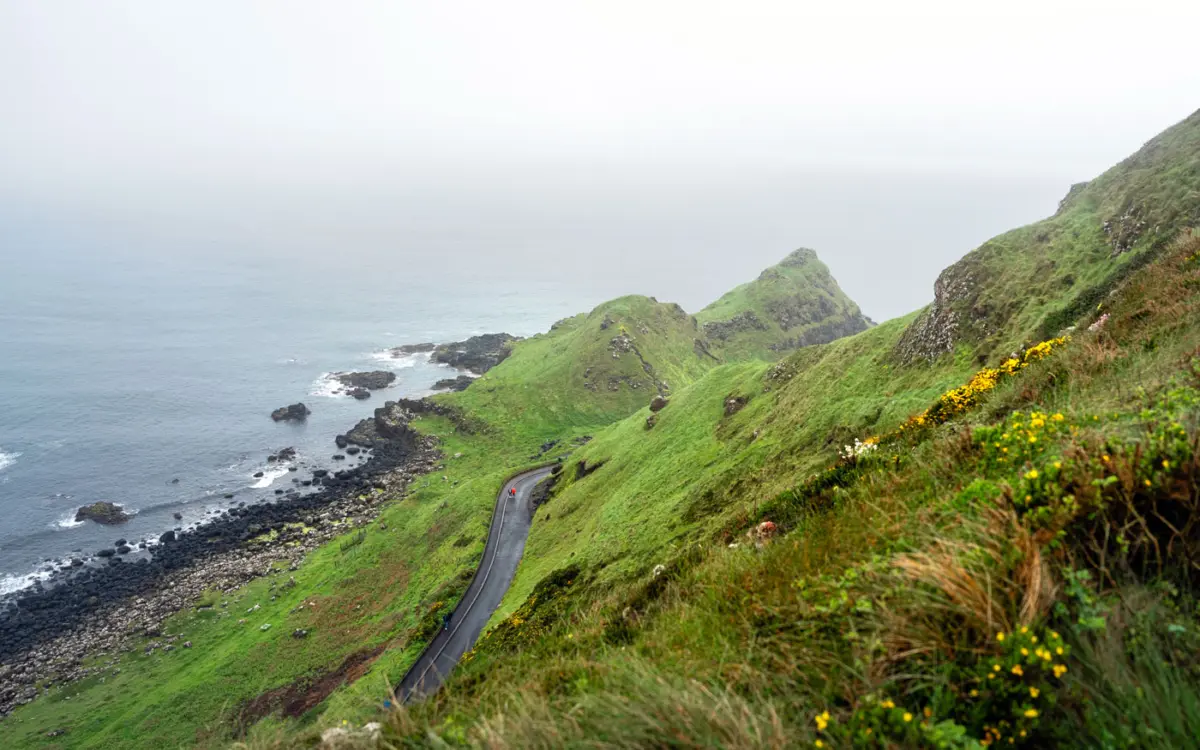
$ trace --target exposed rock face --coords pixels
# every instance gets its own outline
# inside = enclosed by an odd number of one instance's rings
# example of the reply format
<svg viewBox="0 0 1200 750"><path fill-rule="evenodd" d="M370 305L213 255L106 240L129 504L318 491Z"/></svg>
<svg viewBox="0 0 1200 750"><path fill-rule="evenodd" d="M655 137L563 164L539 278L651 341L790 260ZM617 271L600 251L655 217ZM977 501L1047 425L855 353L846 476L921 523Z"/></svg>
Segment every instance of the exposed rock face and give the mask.
<svg viewBox="0 0 1200 750"><path fill-rule="evenodd" d="M271 414L272 419L276 421L305 421L311 411L303 402L298 403L276 409Z"/></svg>
<svg viewBox="0 0 1200 750"><path fill-rule="evenodd" d="M745 311L725 321L711 321L704 324L703 329L705 336L711 339L725 340L737 333L750 330L769 331L769 326L765 323L752 311Z"/></svg>
<svg viewBox="0 0 1200 750"><path fill-rule="evenodd" d="M446 390L458 392L467 389L475 379L469 375L460 375L455 378L442 379L433 384L432 390Z"/></svg>
<svg viewBox="0 0 1200 750"><path fill-rule="evenodd" d="M459 429L468 432L472 431L470 425L466 424L457 410L427 400L400 399L396 401L389 401L383 406L376 409L372 418L362 420L344 436L347 443L365 448L379 448L383 446L410 451L423 444L425 438L409 426L410 422L424 414L436 414L451 419Z"/></svg>
<svg viewBox="0 0 1200 750"><path fill-rule="evenodd" d="M737 413L745 407L749 400L748 397L743 396L729 395L724 402L724 415L727 417Z"/></svg>
<svg viewBox="0 0 1200 750"><path fill-rule="evenodd" d="M828 343L838 339L858 333L870 327L869 321L863 316L848 317L834 317L821 322L804 330L801 334L773 344L769 348L773 351L784 352L808 346Z"/></svg>
<svg viewBox="0 0 1200 750"><path fill-rule="evenodd" d="M907 363L919 360L931 361L953 350L962 318L961 309L970 305L979 292L979 286L971 264L965 259L943 270L934 284L934 301L926 311L906 329L896 346L896 353L901 361Z"/></svg>
<svg viewBox="0 0 1200 750"><path fill-rule="evenodd" d="M391 385L396 379L395 373L389 371L377 370L376 371L360 372L336 373L331 377L349 388L357 388L373 390L383 389Z"/></svg>
<svg viewBox="0 0 1200 750"><path fill-rule="evenodd" d="M131 516L123 511L121 506L106 501L103 501L80 507L77 511L74 521L79 522L90 520L105 525L113 525L123 523L129 520Z"/></svg>

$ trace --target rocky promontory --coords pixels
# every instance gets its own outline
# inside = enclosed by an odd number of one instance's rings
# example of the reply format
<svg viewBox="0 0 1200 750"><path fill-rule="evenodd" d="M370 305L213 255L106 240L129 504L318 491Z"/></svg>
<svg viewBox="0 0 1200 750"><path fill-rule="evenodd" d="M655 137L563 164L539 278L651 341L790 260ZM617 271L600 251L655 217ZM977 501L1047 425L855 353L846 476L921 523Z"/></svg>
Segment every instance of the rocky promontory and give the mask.
<svg viewBox="0 0 1200 750"><path fill-rule="evenodd" d="M463 341L437 345L429 343L406 345L390 349L393 358L418 353L431 353L431 361L481 375L497 365L510 355L512 344L523 339L506 333L476 335Z"/></svg>

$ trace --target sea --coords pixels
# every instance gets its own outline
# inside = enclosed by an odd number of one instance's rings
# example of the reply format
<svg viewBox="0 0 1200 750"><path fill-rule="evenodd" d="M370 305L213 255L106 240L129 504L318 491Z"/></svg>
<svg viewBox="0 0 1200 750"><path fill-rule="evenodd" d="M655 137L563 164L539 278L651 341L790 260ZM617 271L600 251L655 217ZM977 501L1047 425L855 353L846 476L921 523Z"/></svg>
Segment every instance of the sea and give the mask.
<svg viewBox="0 0 1200 750"><path fill-rule="evenodd" d="M0 249L0 572L0 596L21 590L77 555L91 555L123 538L132 544L201 522L219 507L272 500L299 475L266 458L284 447L296 448L298 465L306 469L334 466L335 438L388 399L424 396L436 380L458 374L419 355L393 357L387 350L403 344L456 341L475 334L501 331L524 336L547 330L555 320L578 312L586 302L551 283L499 284L447 264L434 273L406 273L402 262L342 265L329 258L313 260L228 254L216 259L199 254L94 253L63 238L26 235ZM376 369L395 372L395 383L361 402L339 393L330 372ZM102 500L120 504L133 518L113 527L74 521L78 507ZM313 411L305 423L273 422L270 411L301 400Z"/></svg>

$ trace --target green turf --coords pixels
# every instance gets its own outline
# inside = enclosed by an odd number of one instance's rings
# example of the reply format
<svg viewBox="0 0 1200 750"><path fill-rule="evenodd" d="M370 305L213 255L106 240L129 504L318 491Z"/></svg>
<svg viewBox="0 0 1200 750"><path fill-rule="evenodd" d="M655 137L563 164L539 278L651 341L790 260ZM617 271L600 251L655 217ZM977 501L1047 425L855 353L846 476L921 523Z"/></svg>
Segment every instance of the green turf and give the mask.
<svg viewBox="0 0 1200 750"><path fill-rule="evenodd" d="M988 507L1027 485L1024 472L988 464L972 429L1002 424L1013 409L1064 412L1080 433L1055 434L1053 445L1069 466L1091 466L1106 439L1120 449L1166 418L1195 428L1188 366L1199 345L1195 248L1167 243L1200 218L1200 113L1150 142L1142 151L1072 194L1057 216L988 241L946 272L953 286L934 307L780 359L773 348L800 329L749 327L717 340L703 326L749 312L766 322L792 301L798 311L827 298L837 322L857 315L815 258L802 252L695 316L645 297L622 297L515 346L512 356L462 393L437 398L464 411L478 430L466 435L446 419L426 417L418 427L443 439L447 465L391 504L360 540L356 528L313 554L273 603L264 580L222 598L230 604L183 614L167 628L194 642L193 649L120 656L121 673L56 689L0 724L0 738L11 747L222 747L238 734L231 719L252 699L276 688L313 681L359 650L384 649L299 722L269 718L250 731L252 746L294 746L320 727L378 718L380 701L421 648L438 613L455 602L481 553L496 489L511 471L570 452L559 488L537 515L518 577L479 646L438 697L414 711L390 717L389 736L415 745L470 742L520 747L606 742L610 745L791 746L816 740L814 715L829 708L836 726L874 721L877 735L893 732L902 746L922 732L923 708L944 725L942 747L972 747L982 731L963 699L978 654L996 650L965 609L928 578L904 578L892 563L944 559L1019 594L1012 550L987 563L991 538L1023 543L1012 527L989 528ZM996 364L1014 349L1072 325L1086 326L1106 311L1114 317L1099 335L1079 330L1064 351L1019 373L951 423L878 449L890 460L827 471L853 439L889 433L982 366ZM1065 543L1045 549L1061 610L1038 610L1037 624L1061 626L1083 653L1094 634L1067 630L1098 607L1061 558ZM1153 597L1156 607L1188 608L1188 599L1163 589L1164 578L1142 574L1094 588L1094 597ZM786 537L758 552L744 534L768 509L786 507L795 521ZM948 353L927 360L914 333L953 312ZM1080 692L1137 711L1145 695L1079 684ZM1064 693L1062 714L1045 704L1057 727L1076 727L1090 705ZM871 701L882 694L916 711L912 727ZM1156 718L1157 732L1187 733L1190 718L1184 712ZM1196 650L1177 633L1153 633L1187 658ZM648 401L661 392L671 399L648 430ZM1097 674L1143 674L1138 666L1092 664ZM1071 518L1071 544L1083 544L1092 527ZM1092 722L1086 726L1117 738L1129 727ZM1193 621L1158 618L1190 633ZM979 713L993 721L999 704L987 703ZM288 635L297 626L311 630L302 642ZM1186 672L1171 677L1195 694ZM577 465L602 467L580 479ZM543 456L540 445L562 441Z"/></svg>

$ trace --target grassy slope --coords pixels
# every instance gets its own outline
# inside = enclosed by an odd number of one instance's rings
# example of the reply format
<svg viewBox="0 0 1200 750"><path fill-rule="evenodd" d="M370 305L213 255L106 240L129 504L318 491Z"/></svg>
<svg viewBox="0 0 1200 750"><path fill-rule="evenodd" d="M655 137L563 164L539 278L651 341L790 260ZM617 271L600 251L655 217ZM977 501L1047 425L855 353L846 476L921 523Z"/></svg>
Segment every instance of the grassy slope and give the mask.
<svg viewBox="0 0 1200 750"><path fill-rule="evenodd" d="M424 629L458 599L482 552L496 490L508 474L531 463L544 440L569 438L597 430L648 403L660 383L683 386L717 362L694 351L695 324L679 307L627 296L559 324L554 331L517 344L513 355L464 392L439 398L467 410L484 423L477 434L463 435L444 419L428 416L417 426L442 438L448 460L442 472L421 482L407 498L395 500L355 545L342 550L352 533L314 553L295 575L296 587L269 590L270 581L258 582L223 598L228 604L213 611L183 614L165 628L194 643L192 649L122 657L120 674L74 684L20 710L0 726L6 746L87 747L161 747L226 744L239 707L267 690L310 681L334 669L349 655L386 646L357 681L339 691L321 708L340 719L367 717L425 643ZM609 347L613 337L628 335L641 358L629 350L614 358ZM304 641L289 637L296 627L311 631ZM62 737L46 738L47 731L68 728ZM257 603L262 608L247 618L245 611ZM318 606L293 612L304 601ZM275 580L284 583L290 574L282 571ZM264 622L273 624L266 633L257 629ZM556 450L537 460L553 460Z"/></svg>
<svg viewBox="0 0 1200 750"><path fill-rule="evenodd" d="M914 543L906 529L923 529L931 506L970 479L957 473L951 437L917 445L907 466L928 468L862 485L838 512L814 515L786 545L773 545L766 557L684 545L752 518L754 506L833 459L837 446L855 436L887 429L973 369L976 358L1025 339L1057 310L1074 309L1097 288L1107 293L1114 273L1156 242L1145 233L1133 252L1110 259L1111 247L1095 223L1133 198L1168 228L1195 215L1196 116L1086 188L1055 218L995 240L963 260L987 270L971 304L986 302L994 329L962 338L953 357L898 369L894 351L907 321L894 322L834 344L797 353L769 373L755 365L721 367L685 388L694 360L657 363L677 394L649 434L641 412L603 434L578 455L609 461L599 472L562 490L540 514L517 582L500 615L512 614L553 567L578 562L579 592L530 639L511 619L484 643L442 696L412 714L397 715L394 730L418 741L430 725L450 740L501 731L480 719L509 716L509 731L529 734L522 747L547 742L545 731L571 732L559 723L562 709L578 705L578 727L600 714L625 716L620 728L647 732L645 742L672 735L672 721L654 713L658 701L690 721L680 732L710 727L714 708L731 723L718 727L736 740L749 728L790 740L806 737L811 708L831 699L820 685L846 692L812 646L834 649L837 641L768 639L746 612L775 608L800 622L806 610L787 597L793 583L824 572L839 572L872 554ZM389 532L374 530L347 556L362 555L362 567L345 564L330 547L299 571L297 593L328 586L343 620L313 626L344 634L329 644L325 657L394 635L398 640L367 676L332 698L321 722L371 715L371 697L416 654L403 640L441 594L435 590L477 561L500 464L519 465L543 438L573 435L644 404L652 391L621 394L595 408L570 378L565 390L531 387L525 378L572 371L552 361L554 333L526 344L480 386L454 398L493 425L517 428L464 439L436 419L428 427L449 437L448 451L467 454L447 467L448 481L426 488L388 511ZM265 636L235 629L233 618L187 624L198 645L230 640L231 649L156 656L161 666L130 669L103 687L84 685L70 703L43 700L18 712L1 730L15 745L103 746L106 735L159 746L191 742L204 725L179 707L201 707L193 715L212 716L212 708L313 671L312 654L292 657L286 653L290 599L286 596L262 612L281 623ZM1175 328L1160 299L1149 317L1161 331L1152 347L1142 339L1118 342L1115 357L1095 363L1082 348L1053 388L1028 393L1011 388L992 397L1003 407L1032 401L1081 413L1093 406L1132 409L1139 402L1126 377L1153 388L1172 372L1193 342L1195 327ZM609 364L606 342L580 334L576 349ZM647 581L648 569L657 559L677 570L662 587ZM1066 288L1063 268L1044 270L1052 248L1070 263L1075 285ZM719 404L729 394L751 396L745 410L726 418ZM663 337L664 350L697 357L681 335ZM226 694L215 695L208 675L239 671L245 676L225 681ZM599 322L582 315L554 334L588 331ZM43 733L64 724L73 732L52 742ZM1038 226L1054 228L1062 242L1048 244ZM522 702L506 705L513 685L522 689ZM379 591L404 590L378 607ZM631 713L632 698L643 700L644 711ZM205 657L204 671L184 663ZM529 394L509 401L500 391ZM213 722L218 743L226 729ZM373 594L353 600L355 589ZM473 545L454 547L465 536Z"/></svg>
<svg viewBox="0 0 1200 750"><path fill-rule="evenodd" d="M846 296L828 270L812 250L800 249L795 251L778 264L766 270L755 280L738 286L698 313L695 318L705 327L714 350L736 360L751 358L774 359L784 352L806 345L822 343L863 330L867 324L857 305ZM727 334L721 329L746 314L752 314L757 323L735 322Z"/></svg>
<svg viewBox="0 0 1200 750"><path fill-rule="evenodd" d="M971 302L990 312L987 325L964 327L952 357L902 367L896 357L908 320L893 322L854 337L796 353L768 375L762 365L720 367L677 395L649 433L642 412L600 434L578 457L606 464L584 480L568 481L539 513L517 582L492 624L497 626L441 699L395 719L395 730L411 738L430 725L445 727L443 737L535 744L590 728L626 743L635 729L657 738L711 731L702 719L680 728L651 705L633 709L631 695L686 716L696 706L746 709L746 695L761 701L751 722L720 731L779 731L782 745L810 735L811 707L839 698L834 669L817 670L792 690L779 656L765 651L731 580L748 590L757 607L783 607L789 585L819 573L843 570L882 554L931 542L919 532L976 476L958 466L956 427L913 446L905 472L857 488L842 512L813 516L794 543L773 549L767 558L724 554L707 540L754 517L754 507L833 459L840 444L894 427L979 366L1040 333L1095 319L1097 294L1114 316L1113 339L1082 335L1057 366L1046 365L999 389L970 421L993 423L1014 406L1060 409L1078 419L1112 410L1136 422L1150 393L1164 391L1197 346L1195 263L1179 252L1134 272L1166 245L1166 234L1200 214L1197 191L1200 117L1194 115L1082 190L1055 217L990 241L959 264L977 274ZM1129 251L1116 256L1103 223L1135 206L1156 222L1143 227ZM687 569L653 607L645 606L655 563ZM809 643L784 641L790 668L809 672L822 661ZM781 730L770 717L796 713L789 702L808 699L800 722ZM720 406L729 394L751 396L747 408L726 418ZM560 595L552 572L568 566L575 594ZM615 621L631 620L632 640L611 638ZM587 723L613 713L623 718L606 726ZM1101 423L1097 435L1131 432ZM558 717L573 709L570 725ZM685 566L693 553L702 561Z"/></svg>
<svg viewBox="0 0 1200 750"><path fill-rule="evenodd" d="M430 727L448 741L527 747L593 743L792 747L819 739L812 716L831 709L835 726L872 727L904 746L932 744L937 720L955 724L979 739L987 721L1027 733L1018 745L1122 746L1116 737L1144 730L1122 723L1131 710L1155 707L1147 746L1177 746L1200 727L1187 713L1200 689L1187 667L1200 651L1200 642L1178 634L1200 633L1187 597L1175 597L1163 581L1187 572L1187 558L1168 559L1163 570L1099 588L1066 586L1073 560L1083 569L1095 515L1058 507L1060 524L1079 547L1046 547L1053 535L1033 542L1038 515L1010 524L1019 515L994 488L1026 486L1029 462L1006 468L987 458L990 447L963 438L964 425L1004 425L1012 408L1062 413L1078 430L1047 432L1032 464L1049 473L1058 454L1080 471L1103 471L1097 444L1125 460L1119 441L1149 441L1146 430L1180 422L1193 440L1200 431L1200 386L1189 369L1200 343L1200 243L1193 241L1140 272L1108 303L1113 317L1104 334L1082 334L1065 352L1004 384L960 421L909 440L844 484L806 496L816 504L789 536L757 553L744 542L738 551L682 532L689 503L704 499L706 479L718 477L727 494L693 525L711 531L746 526L723 523L803 473L778 474L777 467L794 460L798 469L834 459L820 437L825 424L836 424L839 400L850 418L865 416L858 387L883 383L889 407L860 424L860 436L893 426L946 382L959 382L953 362L908 369L895 381L880 371L898 328L887 326L796 358L797 374L775 395L756 393L745 411L727 419L714 401L728 388L753 392L762 371L748 366L719 369L680 395L648 436L639 434L639 414L603 433L583 454L609 461L600 471L565 487L540 511L527 557L500 622L439 699L393 717L391 732L417 742ZM978 702L967 701L967 689L985 688L980 654L1020 661L991 637L1022 622L1050 640L1048 625L1062 630L1078 658L1055 657L1081 676L1067 681L1027 663L1025 676L1004 675L1009 693L992 686ZM1137 631L1139 639L1175 638L1167 668L1119 645ZM1156 458L1133 471L1145 503L1170 489ZM926 730L879 706L877 695L889 696L919 718L926 706L934 718ZM958 568L966 575L989 578L994 592L973 600L959 589ZM1081 624L1103 611L1113 623L1107 640ZM1161 680L1140 692L1121 687L1148 668ZM1036 559L1047 577L1030 579L1020 560ZM547 574L572 564L567 583ZM1132 544L1148 543L1135 527L1126 527ZM751 427L771 446L747 441ZM658 562L667 568L661 580L650 569ZM803 407L817 399L830 413ZM697 481L694 486L676 479L684 471ZM1020 606L1036 595L1030 616Z"/></svg>
<svg viewBox="0 0 1200 750"><path fill-rule="evenodd" d="M946 308L954 312L959 329L958 341L972 344L983 358L1000 358L1025 341L1045 339L1096 309L1118 281L1177 236L1182 228L1200 225L1200 111L1150 141L1138 152L1079 189L1073 189L1053 217L992 238L942 273L941 282L952 287L960 284L967 291L953 296Z"/></svg>

